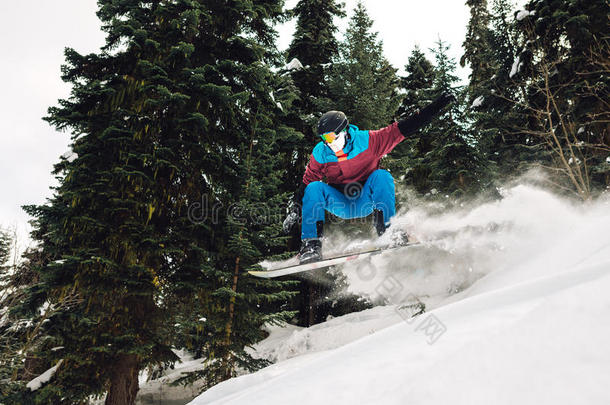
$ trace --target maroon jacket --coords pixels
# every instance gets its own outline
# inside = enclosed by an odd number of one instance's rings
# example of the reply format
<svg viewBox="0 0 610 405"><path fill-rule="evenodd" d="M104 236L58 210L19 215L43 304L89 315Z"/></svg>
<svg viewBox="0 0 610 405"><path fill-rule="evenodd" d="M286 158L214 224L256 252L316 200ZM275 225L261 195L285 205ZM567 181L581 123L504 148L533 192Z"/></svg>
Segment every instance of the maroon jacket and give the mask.
<svg viewBox="0 0 610 405"><path fill-rule="evenodd" d="M322 142L316 144L303 177L303 183L306 185L312 182L326 180L327 183L335 185L343 185L356 182L364 183L371 173L379 168L380 159L405 138L398 127L398 123L394 123L389 126L378 130L369 131L359 130L355 125L349 125L348 132L350 136L343 150L348 159L339 159L331 149Z"/></svg>

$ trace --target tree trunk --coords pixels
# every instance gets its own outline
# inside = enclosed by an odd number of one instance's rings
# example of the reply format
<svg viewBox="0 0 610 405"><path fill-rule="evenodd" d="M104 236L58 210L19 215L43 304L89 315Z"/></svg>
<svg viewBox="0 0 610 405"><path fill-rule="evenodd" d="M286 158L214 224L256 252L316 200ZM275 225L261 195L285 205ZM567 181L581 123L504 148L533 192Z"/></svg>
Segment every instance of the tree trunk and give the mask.
<svg viewBox="0 0 610 405"><path fill-rule="evenodd" d="M232 325L234 317L236 300L235 296L230 297L229 312L229 318L225 327L225 342L227 347L230 347L231 341ZM239 277L240 257L238 256L235 261L234 273L233 277L232 290L235 295L237 291L237 286Z"/></svg>
<svg viewBox="0 0 610 405"><path fill-rule="evenodd" d="M29 353L26 356L24 365L23 369L20 373L20 379L29 381L35 377L39 376L46 369L44 359L34 356Z"/></svg>
<svg viewBox="0 0 610 405"><path fill-rule="evenodd" d="M310 280L309 285L308 308L308 318L307 322L308 322L307 326L313 326L315 323L316 307L315 309L316 303L316 292L317 288Z"/></svg>
<svg viewBox="0 0 610 405"><path fill-rule="evenodd" d="M139 389L138 382L139 362L136 355L121 355L114 365L107 397L105 401L105 405L131 405L135 404L136 396Z"/></svg>

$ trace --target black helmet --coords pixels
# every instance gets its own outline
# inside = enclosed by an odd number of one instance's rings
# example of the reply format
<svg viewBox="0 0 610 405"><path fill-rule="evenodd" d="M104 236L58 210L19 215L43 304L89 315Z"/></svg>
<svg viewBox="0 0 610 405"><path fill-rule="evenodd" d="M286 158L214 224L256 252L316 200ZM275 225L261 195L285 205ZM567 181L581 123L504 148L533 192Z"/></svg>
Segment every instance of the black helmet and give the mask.
<svg viewBox="0 0 610 405"><path fill-rule="evenodd" d="M317 131L319 136L320 135L331 132L339 133L345 129L348 125L348 121L346 116L343 112L337 111L329 111L322 115L318 123Z"/></svg>

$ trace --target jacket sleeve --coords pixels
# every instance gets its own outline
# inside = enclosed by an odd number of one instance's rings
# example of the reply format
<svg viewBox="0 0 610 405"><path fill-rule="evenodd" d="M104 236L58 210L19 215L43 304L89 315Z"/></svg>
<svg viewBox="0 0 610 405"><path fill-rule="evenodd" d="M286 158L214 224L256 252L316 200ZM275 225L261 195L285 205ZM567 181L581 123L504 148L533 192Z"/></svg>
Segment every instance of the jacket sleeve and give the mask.
<svg viewBox="0 0 610 405"><path fill-rule="evenodd" d="M395 122L387 127L377 130L369 132L369 146L374 151L377 156L382 156L388 153L405 138L398 127L398 123Z"/></svg>
<svg viewBox="0 0 610 405"><path fill-rule="evenodd" d="M398 122L398 127L404 136L408 136L414 133L422 127L428 124L451 102L455 101L455 97L451 94L446 93L437 98L430 104L417 113L399 121Z"/></svg>
<svg viewBox="0 0 610 405"><path fill-rule="evenodd" d="M312 182L317 181L321 181L324 176L323 169L323 165L315 160L313 153L311 156L302 180L303 184L307 185Z"/></svg>

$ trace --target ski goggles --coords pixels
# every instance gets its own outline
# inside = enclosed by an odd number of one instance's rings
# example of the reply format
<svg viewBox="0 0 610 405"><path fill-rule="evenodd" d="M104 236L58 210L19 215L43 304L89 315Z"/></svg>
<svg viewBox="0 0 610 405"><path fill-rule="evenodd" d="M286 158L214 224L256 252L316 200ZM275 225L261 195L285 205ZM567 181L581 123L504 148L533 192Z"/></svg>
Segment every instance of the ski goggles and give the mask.
<svg viewBox="0 0 610 405"><path fill-rule="evenodd" d="M319 135L322 139L324 142L329 144L333 142L338 136L340 133L341 132L337 133L333 131L331 132L330 132Z"/></svg>

